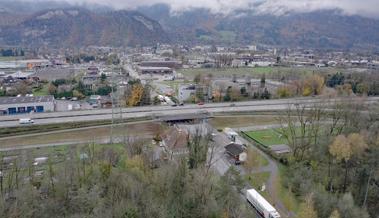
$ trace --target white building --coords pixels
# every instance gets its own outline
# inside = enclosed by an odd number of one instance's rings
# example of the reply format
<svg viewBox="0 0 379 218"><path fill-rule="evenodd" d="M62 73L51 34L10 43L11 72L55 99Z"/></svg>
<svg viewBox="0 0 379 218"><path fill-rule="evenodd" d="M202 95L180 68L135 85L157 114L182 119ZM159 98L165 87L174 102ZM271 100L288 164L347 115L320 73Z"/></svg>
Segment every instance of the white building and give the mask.
<svg viewBox="0 0 379 218"><path fill-rule="evenodd" d="M38 97L30 96L23 96L19 97L4 97L0 98L0 114L4 115L7 114L20 114L34 112L50 112L54 111L55 107L55 101L54 96L36 96Z"/></svg>

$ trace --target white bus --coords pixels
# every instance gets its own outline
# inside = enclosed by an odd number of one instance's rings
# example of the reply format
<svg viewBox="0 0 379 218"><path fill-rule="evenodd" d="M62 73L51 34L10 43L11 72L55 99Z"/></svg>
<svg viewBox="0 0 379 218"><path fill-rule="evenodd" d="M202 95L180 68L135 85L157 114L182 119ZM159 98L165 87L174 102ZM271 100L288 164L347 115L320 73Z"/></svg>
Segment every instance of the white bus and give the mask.
<svg viewBox="0 0 379 218"><path fill-rule="evenodd" d="M246 198L248 202L252 205L263 218L280 218L280 215L272 205L264 198L254 189L250 189L246 191Z"/></svg>

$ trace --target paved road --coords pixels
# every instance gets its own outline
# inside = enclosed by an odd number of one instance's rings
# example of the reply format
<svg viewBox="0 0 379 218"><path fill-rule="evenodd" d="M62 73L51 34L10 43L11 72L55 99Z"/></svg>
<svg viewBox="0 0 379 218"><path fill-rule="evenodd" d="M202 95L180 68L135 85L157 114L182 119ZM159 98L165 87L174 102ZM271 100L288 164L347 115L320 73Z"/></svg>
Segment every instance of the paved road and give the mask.
<svg viewBox="0 0 379 218"><path fill-rule="evenodd" d="M277 188L275 184L277 181L279 175L279 171L277 163L268 155L256 147L248 141L242 137L238 135L237 139L243 143L250 146L255 150L263 157L268 161L268 165L264 166L252 171L252 173L256 173L269 172L270 175L266 183L266 188L269 194L274 202L275 207L284 218L294 217L294 214L292 212L288 211L279 197ZM225 154L224 146L230 143L230 141L224 133L217 133L216 137L213 137L216 147L214 154L214 159L212 162L212 167L221 175L225 174L232 165ZM254 126L246 127L246 129L260 130L269 128L276 125L262 125L260 126ZM242 167L236 166L239 170L241 174L246 173ZM238 129L244 129L243 127Z"/></svg>
<svg viewBox="0 0 379 218"><path fill-rule="evenodd" d="M274 160L268 155L266 153L259 149L241 136L237 136L237 139L246 144L247 145L251 145L251 147L255 150L268 161L269 164L256 170L252 171L252 173L270 172L270 175L267 182L266 183L266 188L269 194L273 200L274 207L276 208L283 218L294 217L293 213L287 210L287 209L279 197L277 188L275 184L277 181L279 175L279 171L278 166L275 160Z"/></svg>
<svg viewBox="0 0 379 218"><path fill-rule="evenodd" d="M130 118L151 117L157 115L168 115L193 114L201 112L215 113L222 112L226 113L241 112L268 111L275 111L287 109L289 105L302 104L311 107L317 104L327 105L324 101L317 98L300 98L296 99L289 99L271 100L259 101L237 102L231 106L231 103L212 103L204 105L188 105L179 107L163 106L153 106L129 108L122 109L121 115L119 114L115 117ZM50 124L59 123L76 122L106 120L110 120L112 117L112 109L97 109L99 110L76 111L44 113L8 116L0 116L0 127L7 127L18 126L20 125L18 121L21 118L29 117L35 120L35 124ZM365 101L370 103L379 101L379 97L371 97Z"/></svg>

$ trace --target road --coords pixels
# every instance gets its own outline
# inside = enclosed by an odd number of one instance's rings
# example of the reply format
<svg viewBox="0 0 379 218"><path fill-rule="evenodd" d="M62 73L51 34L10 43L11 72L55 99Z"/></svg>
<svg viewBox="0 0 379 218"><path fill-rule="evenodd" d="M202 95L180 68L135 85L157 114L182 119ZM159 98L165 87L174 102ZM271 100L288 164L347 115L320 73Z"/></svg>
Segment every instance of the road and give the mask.
<svg viewBox="0 0 379 218"><path fill-rule="evenodd" d="M286 110L289 105L300 104L310 107L312 107L316 104L327 105L324 100L317 98L298 98L296 99L284 99L274 100L252 101L229 103L211 103L203 105L187 105L178 107L164 106L152 106L128 108L123 108L121 111L121 115L117 113L116 117L125 119L132 118L152 117L158 115L170 115L195 114L200 112L217 113L221 112L226 113L268 111ZM5 116L0 116L0 127L7 127L20 126L18 120L21 118L29 117L35 120L35 124L52 124L74 122L96 121L103 120L108 120L112 119L112 109L98 109L96 110L75 111L59 112L41 113ZM379 97L371 97L366 99L366 103L379 103Z"/></svg>
<svg viewBox="0 0 379 218"><path fill-rule="evenodd" d="M279 175L279 171L277 163L271 157L261 150L242 137L238 135L236 139L249 146L256 151L264 158L268 161L268 165L264 166L252 171L251 173L256 173L269 172L270 175L266 183L266 188L269 194L272 199L274 206L279 212L283 218L294 217L293 213L287 210L280 198L278 192L276 184ZM221 175L225 174L232 165L231 161L228 160L228 157L225 153L224 146L230 143L230 141L224 133L219 133L213 138L216 146L214 150L214 155L212 163L212 168ZM266 129L271 127L271 125L262 125L260 126L255 126L253 130L259 130ZM243 176L246 173L244 169L239 166L235 166L240 172ZM251 129L254 127L247 127L246 128ZM252 188L251 186L247 188Z"/></svg>

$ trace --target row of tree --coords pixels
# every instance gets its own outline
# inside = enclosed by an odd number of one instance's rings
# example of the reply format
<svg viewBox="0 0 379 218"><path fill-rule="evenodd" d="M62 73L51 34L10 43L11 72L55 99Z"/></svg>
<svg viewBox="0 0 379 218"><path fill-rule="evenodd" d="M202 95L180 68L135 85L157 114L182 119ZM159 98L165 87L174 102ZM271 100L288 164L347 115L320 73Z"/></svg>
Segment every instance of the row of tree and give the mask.
<svg viewBox="0 0 379 218"><path fill-rule="evenodd" d="M378 135L379 111L377 107L368 107L363 104L362 99L349 99L343 102L326 100L322 104L314 105L311 109L305 105L297 105L290 108L279 118L283 126L280 131L281 136L286 138L292 151L287 163L289 165L285 183L293 193L302 198L306 198L305 204L312 208L317 216L299 216L303 217L316 217L327 218L333 213L333 217L351 218L356 217L375 217L379 211L379 184L379 140Z"/></svg>
<svg viewBox="0 0 379 218"><path fill-rule="evenodd" d="M53 159L56 155L50 154L42 176L36 174L36 168L33 164L32 152L27 152L25 160L14 159L12 164L7 167L1 165L2 173L0 207L0 213L4 217L116 217L124 218L151 217L184 217L254 217L247 205L242 203L239 195L233 187L238 187L241 183L241 179L233 168L220 178L208 169L211 164L207 165L208 139L201 137L194 137L188 143L189 154L178 157L169 162L161 162L159 169L153 167L154 148L142 141L132 141L127 140L120 146L97 146L93 144L82 147L70 147L61 160L54 163Z"/></svg>

